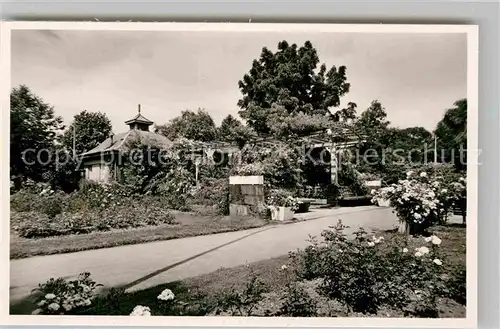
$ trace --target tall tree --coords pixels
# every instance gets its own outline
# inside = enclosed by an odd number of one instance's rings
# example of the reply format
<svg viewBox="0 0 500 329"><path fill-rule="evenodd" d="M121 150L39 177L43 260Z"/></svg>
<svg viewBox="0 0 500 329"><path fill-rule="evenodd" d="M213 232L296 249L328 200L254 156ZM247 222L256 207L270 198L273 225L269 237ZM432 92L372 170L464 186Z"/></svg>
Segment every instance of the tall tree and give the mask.
<svg viewBox="0 0 500 329"><path fill-rule="evenodd" d="M62 143L66 148L68 150L72 150L73 146L73 134L75 134L75 143L76 155L90 150L97 146L109 137L112 129L112 126L110 121L106 114L99 112L94 112L82 111L74 116L73 122L71 124L62 136Z"/></svg>
<svg viewBox="0 0 500 329"><path fill-rule="evenodd" d="M241 126L242 128L242 123L231 115L228 115L223 119L219 128L218 129L218 138L222 141L232 141L236 138L237 131Z"/></svg>
<svg viewBox="0 0 500 329"><path fill-rule="evenodd" d="M278 45L278 51L274 53L266 47L263 48L259 59L255 59L249 71L238 84L243 96L238 102L240 116L259 134L274 134L275 124L288 117L298 116L300 112L308 116L324 116L325 121L330 108L339 106L341 97L349 91L350 85L347 81L345 65L338 67L333 66L328 70L324 63L317 69L319 58L316 50L310 42L306 41L303 46L299 47L295 44L289 45L287 41L280 41Z"/></svg>
<svg viewBox="0 0 500 329"><path fill-rule="evenodd" d="M379 101L374 100L366 110L362 112L359 118L356 123L359 132L360 132L370 139L370 142L379 142L380 138L382 138L387 131L387 127L388 127L390 123L387 119L387 114L385 109Z"/></svg>
<svg viewBox="0 0 500 329"><path fill-rule="evenodd" d="M172 140L182 137L192 140L207 142L214 141L217 133L217 129L214 121L208 112L199 108L197 112L186 110L181 113L181 115L173 119L165 125L161 125L156 128L157 132Z"/></svg>
<svg viewBox="0 0 500 329"><path fill-rule="evenodd" d="M460 99L454 103L454 107L447 110L442 120L437 125L435 133L437 139L438 155L441 161L454 163L457 169L466 169L466 160L465 153L460 151L466 150L467 144L467 99Z"/></svg>
<svg viewBox="0 0 500 329"><path fill-rule="evenodd" d="M50 155L54 153L56 133L64 128L62 124L63 121L61 117L55 115L53 107L47 103L40 97L36 95L25 85L21 85L12 89L10 97L11 108L10 113L11 126L10 133L10 175L17 184L27 178L30 178L36 181L42 181L45 173L53 170L50 160ZM36 158L37 153L40 157Z"/></svg>
<svg viewBox="0 0 500 329"><path fill-rule="evenodd" d="M255 132L250 128L243 124L237 119L232 116L233 115L228 115L223 119L219 128L218 127L217 139L221 141L238 143L237 144L241 147L249 140L255 137Z"/></svg>

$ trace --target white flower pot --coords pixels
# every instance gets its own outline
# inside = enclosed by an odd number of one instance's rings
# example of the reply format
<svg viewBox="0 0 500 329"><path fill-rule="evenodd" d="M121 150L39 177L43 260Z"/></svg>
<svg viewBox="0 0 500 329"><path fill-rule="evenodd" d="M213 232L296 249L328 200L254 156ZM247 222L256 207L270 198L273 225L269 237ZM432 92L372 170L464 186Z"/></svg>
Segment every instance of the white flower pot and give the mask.
<svg viewBox="0 0 500 329"><path fill-rule="evenodd" d="M274 221L285 221L290 220L294 217L294 213L291 208L292 207L273 207L269 210L271 210L271 219Z"/></svg>

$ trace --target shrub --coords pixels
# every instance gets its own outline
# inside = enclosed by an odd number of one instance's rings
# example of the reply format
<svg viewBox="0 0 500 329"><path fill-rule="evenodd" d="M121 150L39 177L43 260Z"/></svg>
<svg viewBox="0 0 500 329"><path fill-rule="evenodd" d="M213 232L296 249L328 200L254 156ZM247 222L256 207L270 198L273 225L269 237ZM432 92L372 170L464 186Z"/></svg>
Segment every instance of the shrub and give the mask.
<svg viewBox="0 0 500 329"><path fill-rule="evenodd" d="M338 225L321 233L324 240L320 243L313 239L312 243L301 253L303 269L298 273L305 279L321 278L321 283L318 291L329 298L341 302L345 307L347 313L353 312L370 313L375 314L383 306L395 308L403 312L418 314L430 314L437 317L437 298L445 293L445 288L447 284L442 271L438 248L441 239L434 237L421 242L425 245L414 252L409 251L406 245L405 239L394 238L385 243L383 237L371 237L362 229L356 231L354 239L348 239L343 232L346 227L339 221Z"/></svg>
<svg viewBox="0 0 500 329"><path fill-rule="evenodd" d="M63 314L72 311L73 309L89 307L92 303L92 299L94 298L94 291L101 284L98 284L90 278L90 273L86 272L80 274L76 280L69 281L62 278L55 279L53 278L49 279L46 283L40 284L38 288L33 291L41 291L41 295L37 300L37 304L38 308L32 314Z"/></svg>
<svg viewBox="0 0 500 329"><path fill-rule="evenodd" d="M18 233L20 237L29 238L39 238L53 236L73 234L81 234L96 231L106 231L114 229L123 229L166 224L175 224L175 218L171 212L163 205L161 198L157 198L150 196L134 199L130 199L124 204L116 204L105 207L95 208L77 212L64 212L55 216L51 219L45 214L37 212L11 212L11 227L13 231Z"/></svg>
<svg viewBox="0 0 500 329"><path fill-rule="evenodd" d="M316 316L317 312L317 306L313 299L310 297L303 287L296 282L288 285L286 289L282 298L283 305L280 308L279 315L298 317L309 317Z"/></svg>
<svg viewBox="0 0 500 329"><path fill-rule="evenodd" d="M402 222L406 222L409 225L411 234L418 233L431 226L446 220L447 216L455 202L461 198L465 190L465 179L456 175L451 174L445 167L439 166L430 170L422 169L415 171L407 171L407 179L401 180L396 184L376 191L372 190L373 198L373 202L376 203L380 200L389 200L397 215Z"/></svg>
<svg viewBox="0 0 500 329"><path fill-rule="evenodd" d="M11 229L19 234L19 236L27 238L56 236L63 234L59 225L48 217L47 215L37 212L24 212L20 213L16 212L11 212Z"/></svg>
<svg viewBox="0 0 500 329"><path fill-rule="evenodd" d="M205 206L209 205L214 207L216 211L219 215L229 215L229 184L227 178L223 178L221 179L205 179L201 182L199 187L196 191L193 197L192 201L196 204L204 205Z"/></svg>
<svg viewBox="0 0 500 329"><path fill-rule="evenodd" d="M49 218L53 218L57 215L61 214L63 210L62 197L61 197L57 195L47 197L44 204L42 208L40 209L42 213L46 214Z"/></svg>
<svg viewBox="0 0 500 329"><path fill-rule="evenodd" d="M252 316L257 305L262 299L264 294L267 290L265 286L256 276L252 276L242 291L238 291L234 288L228 292L225 292L218 296L218 300L216 302L216 309L215 313L218 315L224 313L233 316Z"/></svg>
<svg viewBox="0 0 500 329"><path fill-rule="evenodd" d="M455 267L451 272L451 278L447 285L448 290L445 296L449 297L462 305L466 305L466 269L464 265L460 265Z"/></svg>

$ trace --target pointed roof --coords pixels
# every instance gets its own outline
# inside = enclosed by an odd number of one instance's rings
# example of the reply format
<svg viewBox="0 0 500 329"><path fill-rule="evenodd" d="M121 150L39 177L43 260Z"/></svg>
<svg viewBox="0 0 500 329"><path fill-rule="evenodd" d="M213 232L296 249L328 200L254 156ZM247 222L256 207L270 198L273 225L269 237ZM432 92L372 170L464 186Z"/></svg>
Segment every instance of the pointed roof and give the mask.
<svg viewBox="0 0 500 329"><path fill-rule="evenodd" d="M151 125L155 122L153 122L146 118L141 114L141 112L140 103L138 106L138 113L136 116L129 120L125 121L125 124L130 125L130 124L139 123L144 124Z"/></svg>
<svg viewBox="0 0 500 329"><path fill-rule="evenodd" d="M129 147L129 142L136 140L140 140L142 144L149 145L154 145L162 147L168 147L172 145L172 143L169 139L162 135L147 131L135 130L127 131L129 132L114 135L108 138L100 144L94 148L88 151L81 154L83 157L87 157L112 151L126 151Z"/></svg>

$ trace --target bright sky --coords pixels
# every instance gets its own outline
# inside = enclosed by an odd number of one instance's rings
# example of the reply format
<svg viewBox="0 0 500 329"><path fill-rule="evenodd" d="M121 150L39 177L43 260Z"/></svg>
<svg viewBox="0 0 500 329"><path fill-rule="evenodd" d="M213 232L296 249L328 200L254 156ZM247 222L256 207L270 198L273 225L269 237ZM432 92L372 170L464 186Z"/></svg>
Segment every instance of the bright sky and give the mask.
<svg viewBox="0 0 500 329"><path fill-rule="evenodd" d="M113 123L113 132L118 133L128 130L124 122L137 114L137 104L141 104L143 115L158 124L164 124L185 109L206 108L218 124L228 114L237 115L237 102L241 95L237 83L251 67L252 60L258 57L264 45L275 52L278 41L283 40L301 45L309 39L318 51L321 63L325 63L327 67L345 65L351 90L343 99L343 104L352 101L358 104L358 113L367 108L372 100L377 99L383 104L393 125L402 127L419 126L432 130L445 112L456 100L466 97L466 34L373 34L349 33L187 32L73 31L18 31L12 31L12 87L25 84L55 108L55 112L69 123L74 115L83 110L105 112Z"/></svg>

